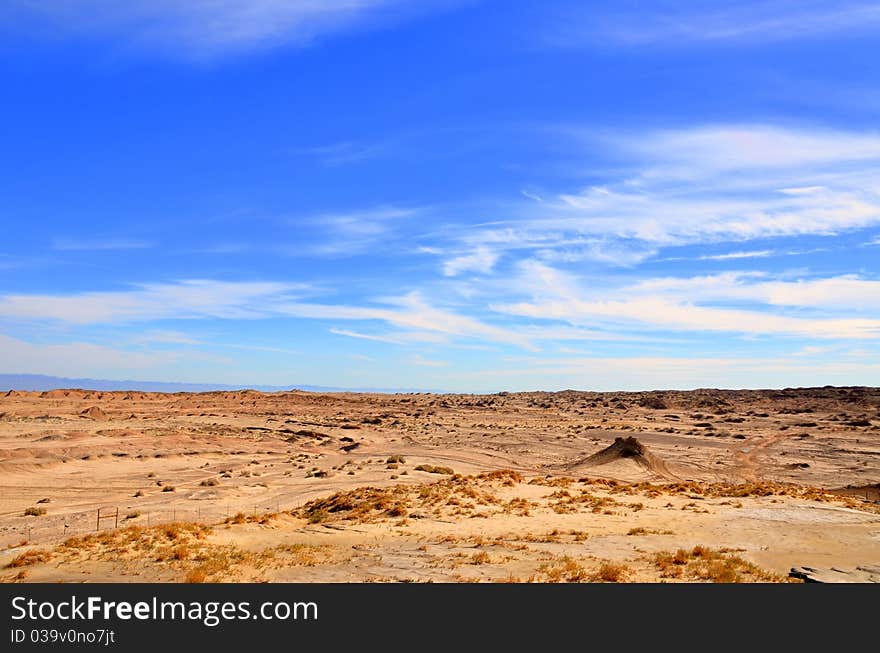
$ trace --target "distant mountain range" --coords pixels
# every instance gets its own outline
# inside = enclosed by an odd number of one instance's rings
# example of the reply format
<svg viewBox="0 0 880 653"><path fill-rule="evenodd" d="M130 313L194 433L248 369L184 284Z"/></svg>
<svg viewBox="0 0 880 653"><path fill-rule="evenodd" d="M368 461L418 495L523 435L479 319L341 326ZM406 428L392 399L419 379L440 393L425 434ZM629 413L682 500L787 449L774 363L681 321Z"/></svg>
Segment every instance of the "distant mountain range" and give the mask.
<svg viewBox="0 0 880 653"><path fill-rule="evenodd" d="M58 389L77 389L101 391L134 391L170 393L179 392L192 392L231 391L249 389L265 392L276 392L298 390L313 392L364 392L389 393L426 392L426 390L398 388L348 388L304 385L299 386L240 385L121 380L123 381L82 378L69 378L29 374L0 374L0 391L14 390L25 391L44 391Z"/></svg>

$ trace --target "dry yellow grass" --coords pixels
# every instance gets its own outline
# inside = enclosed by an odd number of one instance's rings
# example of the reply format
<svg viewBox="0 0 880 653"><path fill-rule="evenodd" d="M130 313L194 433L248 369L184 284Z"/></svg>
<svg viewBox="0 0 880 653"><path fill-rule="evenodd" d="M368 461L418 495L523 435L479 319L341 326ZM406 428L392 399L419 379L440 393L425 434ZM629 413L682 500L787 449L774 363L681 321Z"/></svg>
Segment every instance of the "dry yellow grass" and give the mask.
<svg viewBox="0 0 880 653"><path fill-rule="evenodd" d="M653 563L664 578L674 578L694 582L732 583L751 582L773 583L786 582L794 582L790 579L764 570L725 549L716 550L699 545L689 550L679 549L674 552L658 552L653 557Z"/></svg>

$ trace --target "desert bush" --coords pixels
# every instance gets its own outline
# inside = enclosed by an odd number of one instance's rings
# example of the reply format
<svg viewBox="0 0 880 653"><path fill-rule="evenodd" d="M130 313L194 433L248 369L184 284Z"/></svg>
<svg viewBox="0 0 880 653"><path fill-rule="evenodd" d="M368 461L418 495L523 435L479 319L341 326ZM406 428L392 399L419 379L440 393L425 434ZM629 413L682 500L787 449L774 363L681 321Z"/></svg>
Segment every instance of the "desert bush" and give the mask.
<svg viewBox="0 0 880 653"><path fill-rule="evenodd" d="M448 467L430 465L426 464L422 464L415 467L415 471L422 471L430 473L439 474L443 474L454 475L454 470Z"/></svg>
<svg viewBox="0 0 880 653"><path fill-rule="evenodd" d="M624 565L609 563L603 563L595 573L592 579L597 581L615 583L620 582L625 579L630 569Z"/></svg>
<svg viewBox="0 0 880 653"><path fill-rule="evenodd" d="M207 574L205 570L200 567L196 567L188 572L185 577L184 582L192 584L198 584L205 583L207 579Z"/></svg>
<svg viewBox="0 0 880 653"><path fill-rule="evenodd" d="M41 516L46 514L46 509L37 507L30 507L24 510L24 516Z"/></svg>
<svg viewBox="0 0 880 653"><path fill-rule="evenodd" d="M20 554L7 564L5 568L15 568L22 567L49 561L51 558L51 553L47 551L36 549L31 549Z"/></svg>

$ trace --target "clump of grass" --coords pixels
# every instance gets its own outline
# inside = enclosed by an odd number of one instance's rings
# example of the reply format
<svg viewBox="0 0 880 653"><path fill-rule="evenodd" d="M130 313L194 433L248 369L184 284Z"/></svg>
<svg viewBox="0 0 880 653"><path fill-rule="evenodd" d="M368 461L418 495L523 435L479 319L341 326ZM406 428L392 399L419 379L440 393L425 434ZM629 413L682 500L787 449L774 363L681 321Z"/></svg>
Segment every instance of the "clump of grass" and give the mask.
<svg viewBox="0 0 880 653"><path fill-rule="evenodd" d="M545 574L549 582L583 582L589 579L589 574L582 564L576 560L568 556L565 556L553 562L543 564L538 568L538 572Z"/></svg>
<svg viewBox="0 0 880 653"><path fill-rule="evenodd" d="M428 473L441 474L454 475L455 473L453 469L448 467L441 466L437 466L426 464L421 464L414 468L417 471L423 471Z"/></svg>
<svg viewBox="0 0 880 653"><path fill-rule="evenodd" d="M28 566L39 563L48 562L52 556L50 552L43 550L35 549L31 549L20 554L7 564L5 568L16 568Z"/></svg>
<svg viewBox="0 0 880 653"><path fill-rule="evenodd" d="M668 530L664 530L650 529L642 527L637 527L630 529L626 534L630 536L651 535L670 535L674 533Z"/></svg>
<svg viewBox="0 0 880 653"><path fill-rule="evenodd" d="M199 563L189 570L183 580L188 583L197 583L221 581L223 576L231 572L234 565L247 561L253 557L234 547L223 547L206 551L193 558Z"/></svg>
<svg viewBox="0 0 880 653"><path fill-rule="evenodd" d="M408 512L405 505L402 503L395 503L391 508L387 510L386 515L393 517L403 517L407 516Z"/></svg>
<svg viewBox="0 0 880 653"><path fill-rule="evenodd" d="M37 507L28 507L24 512L24 516L43 516L47 512L45 508Z"/></svg>
<svg viewBox="0 0 880 653"><path fill-rule="evenodd" d="M393 455L386 458L386 463L390 464L394 463L405 464L405 458L400 455Z"/></svg>
<svg viewBox="0 0 880 653"><path fill-rule="evenodd" d="M629 568L624 565L609 563L603 563L598 569L592 577L592 580L611 583L616 583L625 580L629 573Z"/></svg>
<svg viewBox="0 0 880 653"><path fill-rule="evenodd" d="M138 518L141 514L139 511L134 511L125 515L125 519L128 520L134 519Z"/></svg>
<svg viewBox="0 0 880 653"><path fill-rule="evenodd" d="M787 582L787 579L764 570L725 549L715 550L699 544L690 550L680 549L673 553L661 552L654 555L654 564L665 578L684 578L691 581L699 581L719 583L764 582Z"/></svg>
<svg viewBox="0 0 880 653"><path fill-rule="evenodd" d="M219 481L216 479L212 478L210 479L206 479L200 482L200 486L205 487L211 487L219 485Z"/></svg>
<svg viewBox="0 0 880 653"><path fill-rule="evenodd" d="M491 562L491 559L488 553L484 551L474 553L471 557L470 564L477 565L487 564Z"/></svg>
<svg viewBox="0 0 880 653"><path fill-rule="evenodd" d="M144 492L141 490L139 490L134 493L133 497L137 498L140 497L144 496Z"/></svg>
<svg viewBox="0 0 880 653"><path fill-rule="evenodd" d="M324 522L328 517L328 511L325 509L317 509L309 511L307 515L309 523L313 523L312 524Z"/></svg>
<svg viewBox="0 0 880 653"><path fill-rule="evenodd" d="M197 567L188 571L184 579L184 583L195 584L199 584L207 582L207 573L205 569L201 567Z"/></svg>
<svg viewBox="0 0 880 653"><path fill-rule="evenodd" d="M173 486L167 485L169 486L163 486L162 491L163 492L174 492L176 488Z"/></svg>

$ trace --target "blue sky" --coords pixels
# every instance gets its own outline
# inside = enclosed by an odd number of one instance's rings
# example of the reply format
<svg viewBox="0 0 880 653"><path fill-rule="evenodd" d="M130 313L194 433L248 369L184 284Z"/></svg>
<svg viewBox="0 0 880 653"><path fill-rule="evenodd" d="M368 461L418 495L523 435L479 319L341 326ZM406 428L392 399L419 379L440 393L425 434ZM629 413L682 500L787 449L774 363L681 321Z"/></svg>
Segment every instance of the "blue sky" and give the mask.
<svg viewBox="0 0 880 653"><path fill-rule="evenodd" d="M868 2L576 2L349 0L29 1L10 0L0 8L0 120L0 371L83 377L245 384L411 387L464 391L880 385L880 71L877 67L880 4Z"/></svg>

